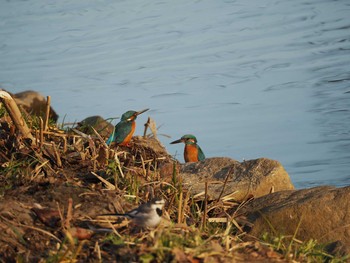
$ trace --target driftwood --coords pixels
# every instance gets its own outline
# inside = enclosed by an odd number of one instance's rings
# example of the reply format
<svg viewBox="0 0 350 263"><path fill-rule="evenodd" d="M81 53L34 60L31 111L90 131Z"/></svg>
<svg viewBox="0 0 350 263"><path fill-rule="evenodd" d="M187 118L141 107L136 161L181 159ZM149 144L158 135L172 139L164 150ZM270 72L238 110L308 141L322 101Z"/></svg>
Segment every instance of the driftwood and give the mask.
<svg viewBox="0 0 350 263"><path fill-rule="evenodd" d="M0 91L0 99L6 109L12 120L16 128L25 139L30 139L32 143L33 141L34 143L34 138L31 133L25 121L22 116L20 111L16 103L9 93L5 91Z"/></svg>

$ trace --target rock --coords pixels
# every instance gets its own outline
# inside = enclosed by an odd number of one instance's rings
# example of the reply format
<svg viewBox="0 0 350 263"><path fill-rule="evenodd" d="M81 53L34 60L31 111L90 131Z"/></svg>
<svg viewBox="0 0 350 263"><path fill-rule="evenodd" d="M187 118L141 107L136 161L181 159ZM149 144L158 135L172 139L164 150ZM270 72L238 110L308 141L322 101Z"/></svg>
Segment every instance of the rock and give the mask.
<svg viewBox="0 0 350 263"><path fill-rule="evenodd" d="M38 116L44 118L46 111L46 105L47 101L45 97L39 93L38 92L29 90L30 91L25 91L11 95L19 106L23 108L28 114ZM49 118L53 120L55 122L57 122L59 116L57 114L52 107L50 107L50 111Z"/></svg>
<svg viewBox="0 0 350 263"><path fill-rule="evenodd" d="M277 192L253 200L247 204L244 208L248 221L254 224L248 234L259 237L266 232L274 234L275 231L279 235L288 235L293 236L297 231L296 238L305 241L312 239L316 239L319 243L331 243L328 249L342 255L350 253L350 186L341 188L337 188L328 186L322 186L309 189L286 191Z"/></svg>
<svg viewBox="0 0 350 263"><path fill-rule="evenodd" d="M52 227L57 227L60 221L60 211L56 209L43 208L33 207L31 210L33 211L39 220L47 226Z"/></svg>
<svg viewBox="0 0 350 263"><path fill-rule="evenodd" d="M180 175L183 179L184 184L188 186L191 193L195 195L204 191L205 187L205 182L208 181L208 194L209 200L217 199L220 195L224 186L223 196L234 193L233 197L237 200L242 200L252 196L257 197L269 194L272 188L276 191L295 189L290 180L288 174L283 167L278 161L262 158L254 160L245 161L241 163L235 160L228 158L208 158L201 162L183 164L180 170ZM225 186L224 182L228 174L228 179Z"/></svg>
<svg viewBox="0 0 350 263"><path fill-rule="evenodd" d="M107 138L112 134L114 127L112 124L100 116L93 116L86 118L77 124L76 129L84 133L92 135L96 135L95 134L91 128L92 126L102 137Z"/></svg>
<svg viewBox="0 0 350 263"><path fill-rule="evenodd" d="M130 154L123 157L119 157L120 161L124 163L124 165L128 166L133 165L131 166L136 166L143 163L155 170L163 164L171 162L171 157L168 153L165 148L162 144L157 138L153 137L133 136L130 143L132 147L119 147L119 149L123 149Z"/></svg>
<svg viewBox="0 0 350 263"><path fill-rule="evenodd" d="M132 139L131 143L132 142L134 146L138 148L138 151L145 151L152 152L152 156L148 158L156 158L156 157L160 158L164 157L169 158L171 158L167 151L160 141L157 138L153 137L148 137L144 138L143 136L133 136Z"/></svg>

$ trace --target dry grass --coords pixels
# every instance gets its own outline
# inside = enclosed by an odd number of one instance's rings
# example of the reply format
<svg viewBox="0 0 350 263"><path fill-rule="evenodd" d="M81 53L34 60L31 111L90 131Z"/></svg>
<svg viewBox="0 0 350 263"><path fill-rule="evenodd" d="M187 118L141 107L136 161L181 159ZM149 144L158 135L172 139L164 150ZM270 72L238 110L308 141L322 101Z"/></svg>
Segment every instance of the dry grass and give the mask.
<svg viewBox="0 0 350 263"><path fill-rule="evenodd" d="M249 236L244 230L239 213L240 209L246 203L234 201L234 196L220 196L217 200L209 202L206 197L206 190L202 195L191 196L178 175L178 162L170 157L153 134L134 138L130 148L113 146L109 148L102 137L95 131L91 136L72 129L62 130L52 123L27 116L26 121L34 139L30 142L17 134L11 119L4 110L0 107L0 194L1 198L0 211L0 229L3 233L0 237L0 262L138 262L291 262L296 261L311 262L345 262L346 259L335 258L327 254L314 241L302 242L294 238L265 236L261 239ZM162 196L166 201L162 223L155 229L138 229L125 221L112 222L101 218L100 214L126 211L149 199L155 196Z"/></svg>

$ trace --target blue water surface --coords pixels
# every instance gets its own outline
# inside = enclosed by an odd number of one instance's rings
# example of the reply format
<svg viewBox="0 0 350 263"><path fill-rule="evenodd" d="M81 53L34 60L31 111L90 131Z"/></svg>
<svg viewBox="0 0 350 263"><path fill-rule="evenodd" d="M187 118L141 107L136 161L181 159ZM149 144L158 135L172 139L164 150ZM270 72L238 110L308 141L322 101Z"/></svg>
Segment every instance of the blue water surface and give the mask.
<svg viewBox="0 0 350 263"><path fill-rule="evenodd" d="M300 188L326 184L341 186L350 185L350 2L346 0L281 0L191 1L97 0L53 1L31 0L27 1L11 0L0 2L0 86L14 93L31 89L51 96L53 106L60 115L60 122L75 122L92 115L100 115L106 118L118 117L126 110L152 109L138 118L137 135L142 133L144 123L149 115L160 125L159 132L170 136L159 136L168 151L182 161L182 145L169 145L169 142L187 133L195 134L207 157L226 156L239 161L263 157L279 160L284 165L296 187Z"/></svg>

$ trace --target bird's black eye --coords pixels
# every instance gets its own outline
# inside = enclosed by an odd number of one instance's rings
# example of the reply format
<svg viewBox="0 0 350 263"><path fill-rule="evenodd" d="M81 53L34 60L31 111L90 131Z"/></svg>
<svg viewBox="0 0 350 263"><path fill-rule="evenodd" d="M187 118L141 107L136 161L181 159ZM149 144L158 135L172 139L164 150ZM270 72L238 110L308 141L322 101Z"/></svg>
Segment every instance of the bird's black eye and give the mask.
<svg viewBox="0 0 350 263"><path fill-rule="evenodd" d="M162 209L156 208L156 211L159 216L162 216L162 212L163 214Z"/></svg>

